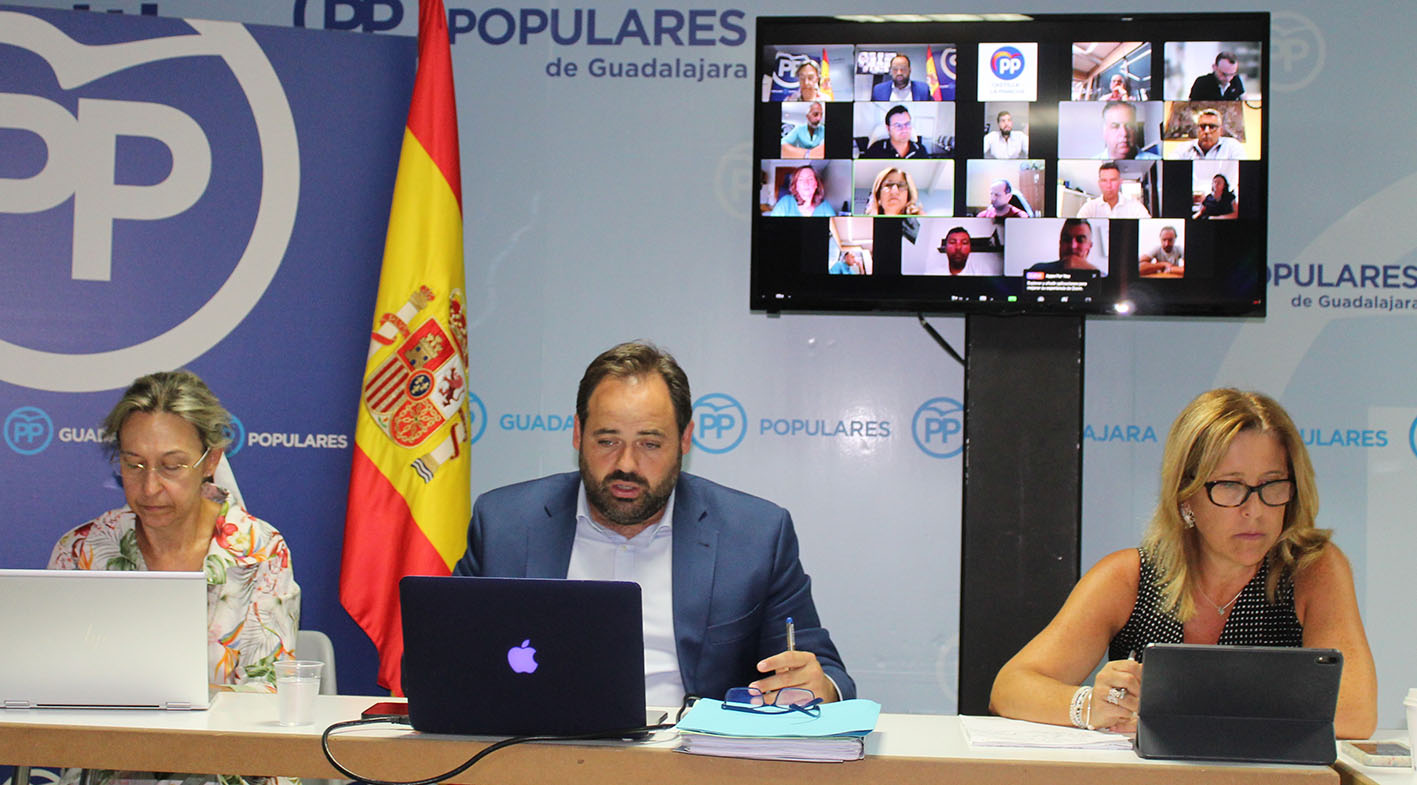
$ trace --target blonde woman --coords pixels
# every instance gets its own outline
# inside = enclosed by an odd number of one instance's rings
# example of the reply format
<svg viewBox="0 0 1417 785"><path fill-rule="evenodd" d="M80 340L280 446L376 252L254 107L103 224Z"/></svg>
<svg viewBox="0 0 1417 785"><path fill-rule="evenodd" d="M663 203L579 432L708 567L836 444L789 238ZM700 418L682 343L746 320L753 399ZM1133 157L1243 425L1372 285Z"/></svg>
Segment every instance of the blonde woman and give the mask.
<svg viewBox="0 0 1417 785"><path fill-rule="evenodd" d="M990 709L1001 715L1040 722L1133 731L1141 692L1145 645L1152 642L1322 647L1339 649L1345 657L1334 725L1339 738L1367 738L1376 727L1376 675L1357 604L1351 566L1325 530L1314 527L1319 502L1313 470L1299 431L1277 402L1262 394L1220 388L1201 394L1182 411L1170 430L1163 456L1160 499L1140 548L1110 553L1082 577L1053 621L1002 668L993 685ZM1090 686L1084 681L1104 654L1107 660Z"/></svg>

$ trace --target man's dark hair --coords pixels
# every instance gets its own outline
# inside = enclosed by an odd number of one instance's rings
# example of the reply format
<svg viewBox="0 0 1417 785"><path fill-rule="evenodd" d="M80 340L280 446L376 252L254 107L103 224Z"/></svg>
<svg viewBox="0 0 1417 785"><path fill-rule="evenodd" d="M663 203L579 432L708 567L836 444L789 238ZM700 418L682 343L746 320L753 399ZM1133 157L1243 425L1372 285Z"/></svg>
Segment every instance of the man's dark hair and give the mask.
<svg viewBox="0 0 1417 785"><path fill-rule="evenodd" d="M588 366L579 384L576 405L576 413L583 429L587 423L589 399L597 386L607 377L625 379L644 376L654 373L659 375L667 385L680 435L684 433L692 418L692 408L690 388L686 374L670 354L645 341L633 341L620 344L607 350L594 359Z"/></svg>
<svg viewBox="0 0 1417 785"><path fill-rule="evenodd" d="M1012 117L1011 112L1007 110L1004 110L999 112L996 116L996 122L1001 122L1002 118L1006 116Z"/></svg>
<svg viewBox="0 0 1417 785"><path fill-rule="evenodd" d="M892 117L898 114L904 113L907 114L909 113L908 109L902 105L899 104L889 109L885 116L885 122L888 127Z"/></svg>
<svg viewBox="0 0 1417 785"><path fill-rule="evenodd" d="M896 53L891 59L891 63L893 64L894 59L901 58L906 60L908 66L912 65L911 60L906 54L902 53Z"/></svg>
<svg viewBox="0 0 1417 785"><path fill-rule="evenodd" d="M961 226L955 226L947 231L945 238L948 239L952 235L959 233L964 233L968 237L970 236L969 231Z"/></svg>
<svg viewBox="0 0 1417 785"><path fill-rule="evenodd" d="M1092 233L1092 228L1087 219L1081 218L1067 218L1064 222L1060 232L1060 239L1065 236L1070 228L1081 226L1086 227L1090 237Z"/></svg>
<svg viewBox="0 0 1417 785"><path fill-rule="evenodd" d="M1235 53L1227 50L1225 50L1218 53L1213 63L1218 64L1222 59L1233 64L1238 64L1238 59Z"/></svg>
<svg viewBox="0 0 1417 785"><path fill-rule="evenodd" d="M1099 175L1102 170L1109 170L1107 169L1118 171L1120 176L1120 168L1114 161L1106 161L1099 166Z"/></svg>

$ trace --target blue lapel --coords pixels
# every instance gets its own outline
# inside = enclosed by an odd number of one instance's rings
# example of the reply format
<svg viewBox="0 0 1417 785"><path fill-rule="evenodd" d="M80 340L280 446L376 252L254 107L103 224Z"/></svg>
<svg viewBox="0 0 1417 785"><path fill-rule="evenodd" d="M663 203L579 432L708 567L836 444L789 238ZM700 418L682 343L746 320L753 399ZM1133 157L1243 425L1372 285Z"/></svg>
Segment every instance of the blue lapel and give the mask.
<svg viewBox="0 0 1417 785"><path fill-rule="evenodd" d="M700 663L712 595L719 529L705 501L698 492L698 478L682 473L676 489L673 525L672 556L672 592L675 635L681 674L686 690L693 692L696 682L696 674L686 672L686 663Z"/></svg>
<svg viewBox="0 0 1417 785"><path fill-rule="evenodd" d="M579 474L569 473L556 478L562 481L561 486L551 490L543 507L544 517L536 516L533 525L526 527L526 577L537 578L566 578L574 541L576 522L575 518L576 500L579 488Z"/></svg>

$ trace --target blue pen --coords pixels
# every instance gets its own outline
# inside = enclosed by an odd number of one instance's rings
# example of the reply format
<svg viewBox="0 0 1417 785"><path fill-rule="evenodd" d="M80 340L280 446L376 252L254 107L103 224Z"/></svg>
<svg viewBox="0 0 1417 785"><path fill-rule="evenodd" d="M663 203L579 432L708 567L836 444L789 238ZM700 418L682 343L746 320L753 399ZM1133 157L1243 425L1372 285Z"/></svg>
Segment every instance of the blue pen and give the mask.
<svg viewBox="0 0 1417 785"><path fill-rule="evenodd" d="M795 651L795 634L794 621L792 617L787 617L786 622L786 629L787 651Z"/></svg>

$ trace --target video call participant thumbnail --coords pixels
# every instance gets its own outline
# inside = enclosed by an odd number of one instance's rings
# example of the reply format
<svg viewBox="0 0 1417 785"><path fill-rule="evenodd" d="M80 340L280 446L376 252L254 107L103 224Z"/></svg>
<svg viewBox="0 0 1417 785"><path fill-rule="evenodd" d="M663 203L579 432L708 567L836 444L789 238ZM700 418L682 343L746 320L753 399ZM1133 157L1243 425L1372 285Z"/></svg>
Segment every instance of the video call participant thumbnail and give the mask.
<svg viewBox="0 0 1417 785"><path fill-rule="evenodd" d="M867 215L920 215L923 211L920 202L919 192L914 179L909 172L892 166L881 170L876 176L872 185L866 211Z"/></svg>
<svg viewBox="0 0 1417 785"><path fill-rule="evenodd" d="M989 194L990 205L977 213L975 217L1000 219L1005 218L1029 218L1030 214L1013 203L1015 199L1012 184L1006 179L999 179L990 184Z"/></svg>
<svg viewBox="0 0 1417 785"><path fill-rule="evenodd" d="M897 105L886 111L885 120L888 136L869 145L861 155L862 159L904 159L929 157L927 149L917 140L909 110L904 105Z"/></svg>
<svg viewBox="0 0 1417 785"><path fill-rule="evenodd" d="M776 202L769 213L770 216L785 217L798 217L809 216L828 217L836 214L835 209L826 201L827 187L823 179L810 164L795 168L786 183L786 190Z"/></svg>
<svg viewBox="0 0 1417 785"><path fill-rule="evenodd" d="M809 59L800 64L796 71L798 82L798 88L785 97L784 101L807 101L830 100L828 93L831 88L828 80L823 80L819 66L813 61Z"/></svg>
<svg viewBox="0 0 1417 785"><path fill-rule="evenodd" d="M1101 271L1089 260L1093 245L1093 227L1086 219L1070 218L1063 221L1058 242L1058 260L1036 263L1027 268L1027 272L1041 272L1048 273L1065 272L1079 274L1099 275Z"/></svg>
<svg viewBox="0 0 1417 785"><path fill-rule="evenodd" d="M827 273L835 275L862 275L869 274L865 266L861 251L857 249L845 249L840 254L840 258L830 264Z"/></svg>
<svg viewBox="0 0 1417 785"><path fill-rule="evenodd" d="M1189 101L1207 100L1241 100L1245 93L1242 79L1238 73L1239 68L1237 55L1229 51L1221 51L1216 56L1210 73L1199 76L1192 84L1189 94Z"/></svg>
<svg viewBox="0 0 1417 785"><path fill-rule="evenodd" d="M931 91L926 83L912 79L912 64L910 58L903 54L897 54L890 61L889 78L874 85L872 92L872 101L931 101Z"/></svg>
<svg viewBox="0 0 1417 785"><path fill-rule="evenodd" d="M1005 110L998 113L996 117L996 127L985 135L983 143L983 157L990 159L1020 159L1028 157L1028 137L1024 132L1014 130L1014 118L1010 111Z"/></svg>
<svg viewBox="0 0 1417 785"><path fill-rule="evenodd" d="M978 263L971 266L972 240L968 230L961 226L953 226L947 233L938 250L946 256L948 275L991 275L997 272L989 269Z"/></svg>
<svg viewBox="0 0 1417 785"><path fill-rule="evenodd" d="M1239 209L1237 196L1230 188L1228 178L1223 174L1217 173L1212 178L1211 192L1204 197L1195 214L1195 219L1220 219L1225 220L1237 218Z"/></svg>
<svg viewBox="0 0 1417 785"><path fill-rule="evenodd" d="M822 102L814 101L809 104L805 114L805 122L793 126L781 139L781 158L822 158L824 151L823 144L825 139L824 108Z"/></svg>
<svg viewBox="0 0 1417 785"><path fill-rule="evenodd" d="M1138 123L1136 106L1132 102L1109 100L1103 105L1101 116L1103 151L1092 157L1105 160L1154 159L1161 158L1156 153L1140 149L1140 143L1143 138L1142 130Z"/></svg>
<svg viewBox="0 0 1417 785"><path fill-rule="evenodd" d="M1097 178L1100 195L1087 200L1079 210L1077 217L1082 218L1150 218L1150 212L1136 199L1121 193L1122 179L1121 172L1116 162L1108 161L1099 166Z"/></svg>
<svg viewBox="0 0 1417 785"><path fill-rule="evenodd" d="M1180 157L1184 159L1197 160L1237 160L1245 157L1243 146L1235 139L1226 135L1223 116L1220 111L1212 107L1199 110L1194 116L1195 140L1181 148Z"/></svg>
<svg viewBox="0 0 1417 785"><path fill-rule="evenodd" d="M1179 235L1175 225L1162 225L1158 233L1158 243L1150 250L1139 256L1139 275L1144 276L1166 275L1180 277L1184 272L1184 248L1178 241Z"/></svg>
<svg viewBox="0 0 1417 785"><path fill-rule="evenodd" d="M770 694L785 687L803 687L827 701L855 698L856 688L817 613L789 512L773 503L681 471L693 434L692 399L687 376L671 355L645 342L630 342L610 348L588 364L578 388L571 446L578 452L578 470L487 491L475 501L464 555L453 570L456 575L636 581L643 589L647 705L678 706L685 695L722 696L732 687L751 686ZM796 650L789 650L784 623L794 620Z"/></svg>

